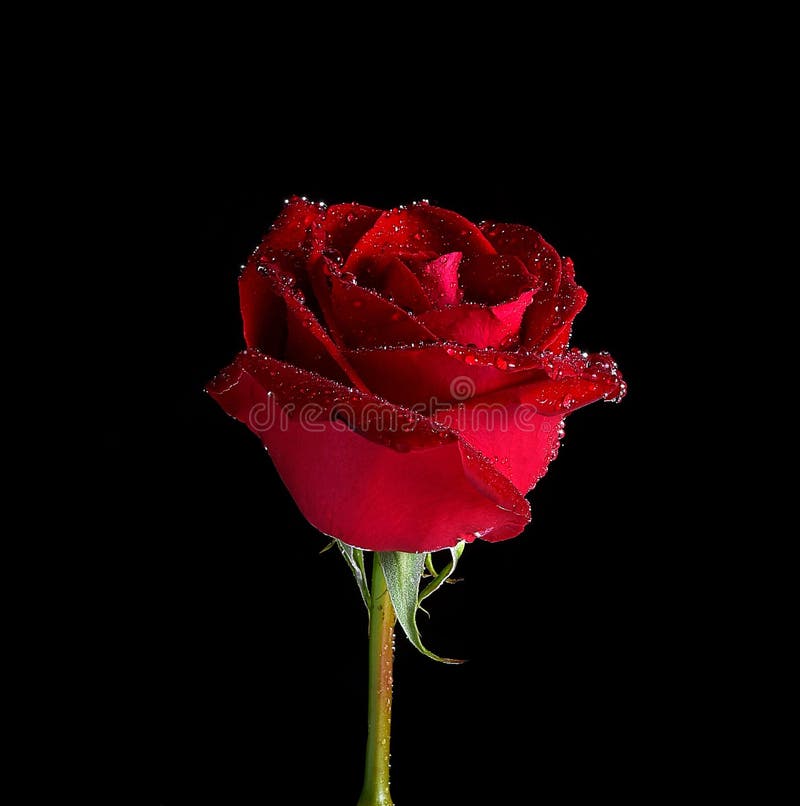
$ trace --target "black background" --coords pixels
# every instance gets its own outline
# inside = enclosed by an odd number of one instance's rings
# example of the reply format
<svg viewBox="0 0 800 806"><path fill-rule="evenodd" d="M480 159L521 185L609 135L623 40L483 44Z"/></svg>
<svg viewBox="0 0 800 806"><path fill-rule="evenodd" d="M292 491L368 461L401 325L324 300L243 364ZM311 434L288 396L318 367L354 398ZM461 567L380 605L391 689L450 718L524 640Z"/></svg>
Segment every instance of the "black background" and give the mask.
<svg viewBox="0 0 800 806"><path fill-rule="evenodd" d="M154 804L356 803L362 771L366 697L366 615L349 572L335 551L319 555L326 541L302 519L255 436L226 416L201 388L242 346L236 281L238 269L292 192L330 203L355 200L385 208L424 197L476 220L487 218L529 224L575 261L578 280L589 292L589 303L575 324L573 344L591 351L609 349L630 385L620 405L596 404L569 417L560 456L531 495L533 521L522 536L506 543L469 545L458 574L464 581L437 594L421 624L425 643L441 654L469 659L460 667L437 666L398 638L393 733L393 795L399 804L536 801L536 792L556 793L555 803L599 793L630 801L670 787L672 765L686 762L665 736L681 709L683 660L672 653L680 594L668 581L674 546L650 533L649 516L663 501L659 463L670 447L653 398L658 357L655 297L668 269L657 203L670 179L655 159L644 164L622 145L591 149L589 134L555 151L526 136L472 143L466 156L446 139L383 141L360 134L348 143L287 133L246 156L166 139L153 155L122 154L118 208L112 210L125 267L109 273L108 412L104 433L110 460L105 504L119 530L102 551L105 611L95 615L103 660L95 675L108 694L107 720L122 743L126 772L108 795Z"/></svg>

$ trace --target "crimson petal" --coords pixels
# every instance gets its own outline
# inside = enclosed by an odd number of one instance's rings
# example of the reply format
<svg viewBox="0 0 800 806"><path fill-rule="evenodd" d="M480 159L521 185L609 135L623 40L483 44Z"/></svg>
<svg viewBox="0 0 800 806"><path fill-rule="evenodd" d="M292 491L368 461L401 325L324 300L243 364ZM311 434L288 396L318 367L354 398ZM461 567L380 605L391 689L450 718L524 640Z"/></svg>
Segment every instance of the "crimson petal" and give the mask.
<svg viewBox="0 0 800 806"><path fill-rule="evenodd" d="M467 301L493 305L517 298L526 290L534 288L536 284L524 263L518 257L507 255L480 255L464 260L460 268L460 281Z"/></svg>
<svg viewBox="0 0 800 806"><path fill-rule="evenodd" d="M563 414L547 415L538 412L534 406L521 399L516 387L469 401L457 410L438 413L435 419L447 427L455 429L467 443L491 459L496 470L508 478L524 496L545 473L549 463L556 456L563 425Z"/></svg>
<svg viewBox="0 0 800 806"><path fill-rule="evenodd" d="M613 359L606 353L586 354L572 349L547 380L538 380L515 388L522 402L534 407L540 414L563 416L598 400L619 401L626 393L627 387Z"/></svg>
<svg viewBox="0 0 800 806"><path fill-rule="evenodd" d="M253 351L243 353L207 387L209 392L230 415L244 423L260 437L303 515L320 531L356 546L371 550L431 551L480 537L490 540L508 539L520 533L529 520L529 505L514 486L479 453L448 430L375 397L371 397ZM376 424L384 416L398 416L397 428L387 431ZM378 416L363 420L368 409Z"/></svg>
<svg viewBox="0 0 800 806"><path fill-rule="evenodd" d="M363 382L317 319L304 303L304 293L297 288L294 276L288 272L281 272L275 263L267 267L251 259L244 269L239 279L240 303L246 344L278 358L286 359L300 366L340 381L352 383L363 389Z"/></svg>
<svg viewBox="0 0 800 806"><path fill-rule="evenodd" d="M545 413L563 415L583 404L584 391L568 386L574 378L599 384L599 397L619 399L626 390L613 359L603 353L589 355L576 349L561 353L531 351L507 352L490 349L474 349L451 343L438 343L345 351L346 358L356 369L372 392L401 405L412 407L419 411L432 412L439 406L450 406L511 387L529 385L532 390L540 390L539 383L549 382L540 389L563 391L561 399L542 393L538 402ZM563 398L574 393L576 405Z"/></svg>
<svg viewBox="0 0 800 806"><path fill-rule="evenodd" d="M315 277L314 286L330 330L342 344L352 348L437 340L433 333L412 317L403 309L368 288L346 281L332 272L328 265L314 268L323 275Z"/></svg>
<svg viewBox="0 0 800 806"><path fill-rule="evenodd" d="M278 251L283 251L306 254L309 246L309 233L313 226L318 223L323 213L324 206L315 204L304 198L293 196L286 203L262 242L262 247Z"/></svg>
<svg viewBox="0 0 800 806"><path fill-rule="evenodd" d="M400 306L411 311L417 312L428 311L431 307L431 302L422 287L418 278L405 263L395 256L383 256L361 264L360 271L357 278L359 283L371 288Z"/></svg>
<svg viewBox="0 0 800 806"><path fill-rule="evenodd" d="M466 400L458 409L437 412L435 420L457 431L466 442L492 459L497 470L502 473L525 495L545 473L550 461L556 457L564 425L563 418L573 411L601 399L617 399L625 394L625 384L609 356L599 354L585 357L580 376L549 378Z"/></svg>
<svg viewBox="0 0 800 806"><path fill-rule="evenodd" d="M543 333L533 332L529 330L531 322L527 323L526 331L523 335L523 343L527 345L538 344L541 348L556 351L564 349L568 343L571 335L572 324L576 316L583 308L587 300L587 294L585 290L576 284L573 261L569 257L563 261L561 280L558 294L554 303L552 316L549 325Z"/></svg>
<svg viewBox="0 0 800 806"><path fill-rule="evenodd" d="M460 302L461 292L459 285L459 267L462 257L462 252L450 252L429 261L418 262L414 272L427 297L436 309L448 308L456 305Z"/></svg>
<svg viewBox="0 0 800 806"><path fill-rule="evenodd" d="M526 226L493 222L486 222L480 226L483 233L501 254L516 256L525 264L540 289L526 315L523 325L523 342L528 345L540 345L551 327L562 279L562 262L556 250L536 231Z"/></svg>
<svg viewBox="0 0 800 806"><path fill-rule="evenodd" d="M465 304L458 307L426 312L416 316L420 321L440 338L462 344L473 344L479 347L507 347L518 344L521 323L525 311L530 304L534 294L533 290L524 291L518 298L498 305L490 306L474 304Z"/></svg>
<svg viewBox="0 0 800 806"><path fill-rule="evenodd" d="M433 410L437 404L446 404L484 394L509 386L547 377L547 373L539 361L520 368L513 367L514 357L491 350L479 350L448 343L438 343L345 351L345 355L372 391L396 403L407 406L424 406L424 411Z"/></svg>
<svg viewBox="0 0 800 806"><path fill-rule="evenodd" d="M389 254L402 258L432 259L444 253L461 252L466 256L494 254L495 250L476 226L456 213L424 203L419 203L406 208L395 209L384 213L355 245L345 265L346 270L357 274L361 263L377 256Z"/></svg>
<svg viewBox="0 0 800 806"><path fill-rule="evenodd" d="M322 226L327 238L327 248L339 253L342 259L346 259L355 244L382 214L381 210L355 203L333 205L326 210Z"/></svg>

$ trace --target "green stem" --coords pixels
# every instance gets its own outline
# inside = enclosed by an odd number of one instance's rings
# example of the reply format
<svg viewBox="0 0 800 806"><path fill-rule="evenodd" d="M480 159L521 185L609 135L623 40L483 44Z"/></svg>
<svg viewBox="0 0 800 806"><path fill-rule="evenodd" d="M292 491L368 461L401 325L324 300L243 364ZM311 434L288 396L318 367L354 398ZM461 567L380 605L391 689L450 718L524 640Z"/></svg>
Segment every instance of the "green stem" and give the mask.
<svg viewBox="0 0 800 806"><path fill-rule="evenodd" d="M368 730L364 786L357 806L393 806L389 788L390 733L391 723L393 667L395 612L387 590L385 577L376 553L373 558L369 649L369 683Z"/></svg>

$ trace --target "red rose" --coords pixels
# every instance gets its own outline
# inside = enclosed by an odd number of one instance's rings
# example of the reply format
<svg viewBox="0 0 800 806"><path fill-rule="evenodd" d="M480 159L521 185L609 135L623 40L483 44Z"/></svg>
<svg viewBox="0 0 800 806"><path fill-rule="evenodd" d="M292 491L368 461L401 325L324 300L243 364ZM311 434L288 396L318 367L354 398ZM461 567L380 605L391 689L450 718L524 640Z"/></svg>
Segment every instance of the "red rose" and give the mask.
<svg viewBox="0 0 800 806"><path fill-rule="evenodd" d="M454 212L421 203L385 212L356 204L325 206L294 197L245 266L239 282L246 348L207 388L226 411L258 434L303 514L318 529L351 545L371 550L417 552L435 550L480 537L494 542L519 535L531 518L526 496L557 452L565 415L593 401L621 398L625 386L613 361L606 354L590 355L567 347L572 321L586 301L586 292L575 283L572 261L562 258L537 232L524 226L492 223L473 224Z"/></svg>

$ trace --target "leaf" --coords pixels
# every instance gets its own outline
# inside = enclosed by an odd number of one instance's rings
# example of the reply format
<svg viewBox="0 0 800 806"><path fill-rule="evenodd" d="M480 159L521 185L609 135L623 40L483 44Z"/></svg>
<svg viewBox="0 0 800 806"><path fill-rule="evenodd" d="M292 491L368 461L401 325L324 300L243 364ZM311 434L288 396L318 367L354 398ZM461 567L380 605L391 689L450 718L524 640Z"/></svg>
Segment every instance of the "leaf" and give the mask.
<svg viewBox="0 0 800 806"><path fill-rule="evenodd" d="M369 617L371 606L371 596L364 563L364 550L353 547L338 540L335 540L344 558L351 570L354 576Z"/></svg>
<svg viewBox="0 0 800 806"><path fill-rule="evenodd" d="M466 541L460 541L456 546L449 549L451 556L451 560L439 574L434 573L434 578L423 590L419 596L418 602L420 603L429 596L438 590L452 575L463 552L466 545ZM433 569L432 561L428 568ZM429 553L428 558L431 558Z"/></svg>
<svg viewBox="0 0 800 806"><path fill-rule="evenodd" d="M426 648L422 643L416 621L416 614L419 607L419 586L426 561L425 553L416 554L403 552L376 552L376 559L380 562L386 580L387 588L399 622L410 641L421 653L434 660L450 664L458 664L464 661L440 657Z"/></svg>

